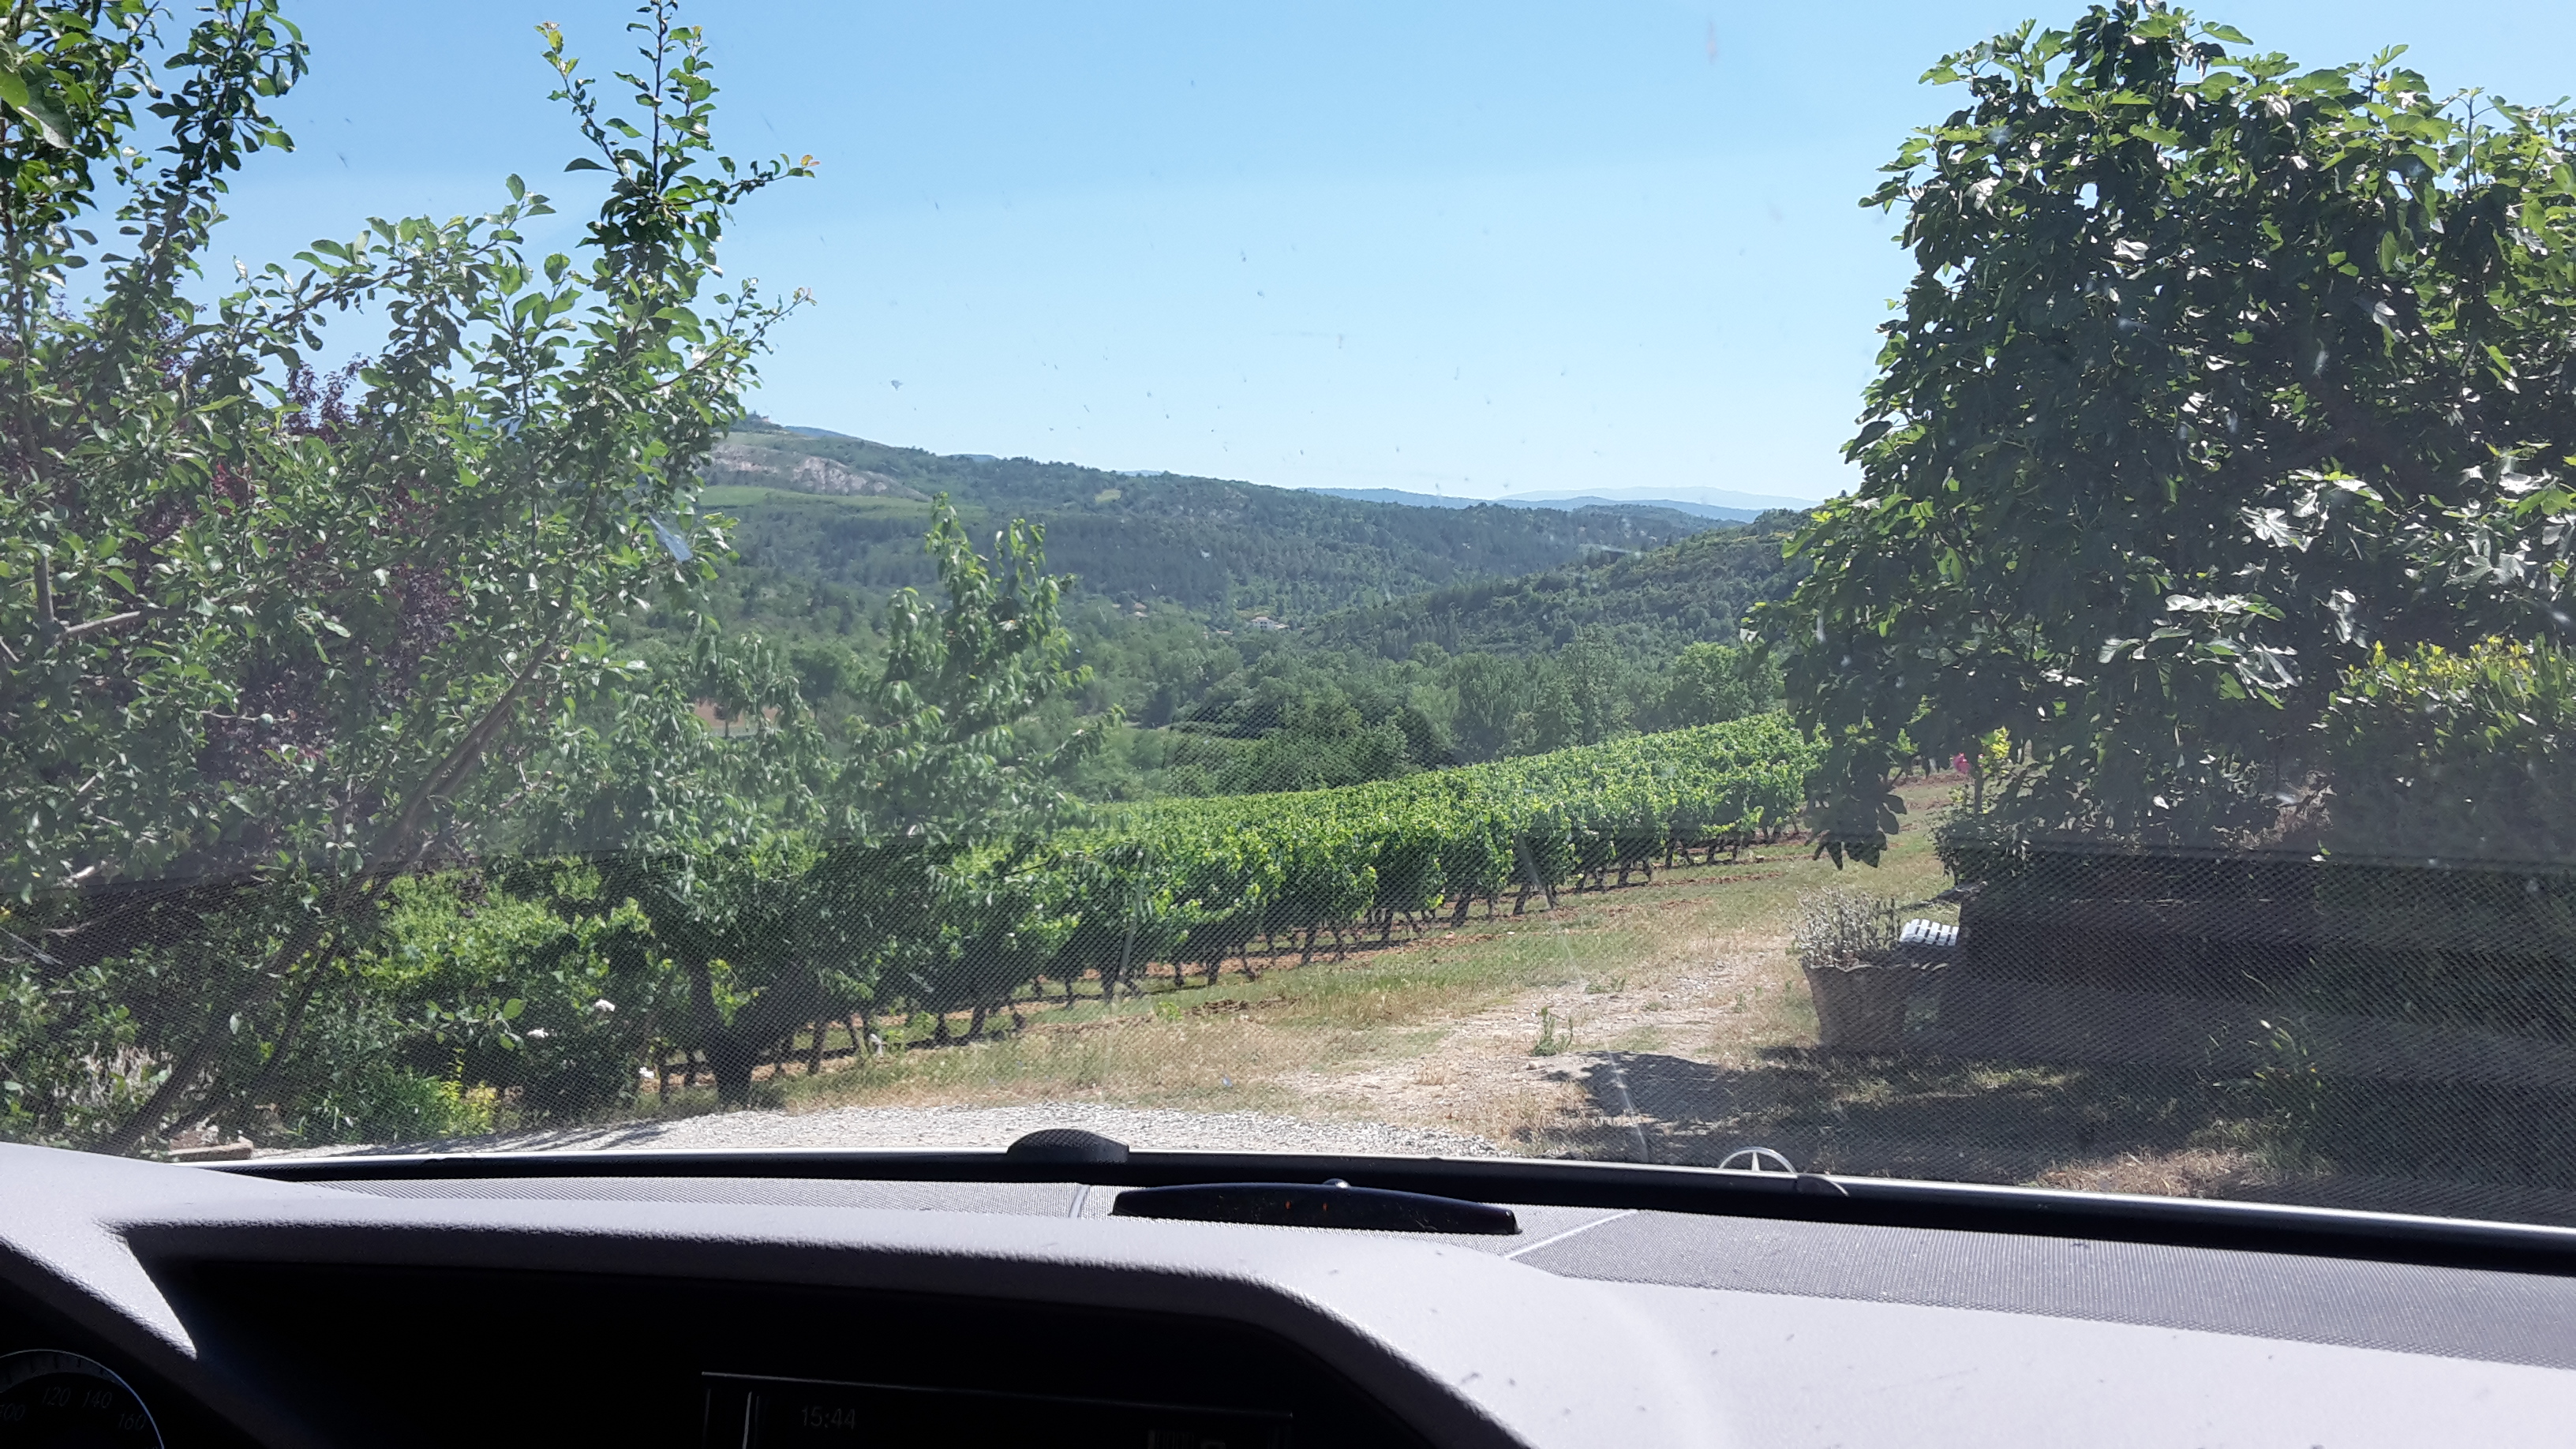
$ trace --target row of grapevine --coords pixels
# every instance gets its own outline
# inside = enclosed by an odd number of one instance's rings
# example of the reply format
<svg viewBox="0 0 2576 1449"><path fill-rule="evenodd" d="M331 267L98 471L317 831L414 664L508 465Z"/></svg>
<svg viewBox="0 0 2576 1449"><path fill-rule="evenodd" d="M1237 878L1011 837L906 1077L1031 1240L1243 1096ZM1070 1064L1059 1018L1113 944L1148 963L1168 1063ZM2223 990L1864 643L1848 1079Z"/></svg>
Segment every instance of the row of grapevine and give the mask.
<svg viewBox="0 0 2576 1449"><path fill-rule="evenodd" d="M1210 972L1256 937L1296 936L1310 952L1316 935L1372 925L1391 933L1396 921L1444 910L1463 922L1472 903L1513 895L1515 909L1586 878L1602 885L1695 851L1717 852L1776 837L1795 822L1813 751L1783 716L1767 716L1335 790L1157 802L1132 808L1061 841L1063 868L1081 876L1073 895L1084 923L1059 959L1059 971L1098 971L1105 983L1128 975L1149 959L1201 962Z"/></svg>

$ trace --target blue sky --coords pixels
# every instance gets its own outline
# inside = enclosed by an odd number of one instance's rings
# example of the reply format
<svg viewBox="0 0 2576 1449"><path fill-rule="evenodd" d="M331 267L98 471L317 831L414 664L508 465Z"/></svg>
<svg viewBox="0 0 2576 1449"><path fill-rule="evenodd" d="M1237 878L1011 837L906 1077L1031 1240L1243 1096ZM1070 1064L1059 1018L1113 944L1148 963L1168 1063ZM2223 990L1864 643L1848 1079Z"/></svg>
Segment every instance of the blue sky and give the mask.
<svg viewBox="0 0 2576 1449"><path fill-rule="evenodd" d="M2032 15L2061 24L2076 8L1987 3L1756 7L1589 1L1579 4L700 4L727 94L720 138L733 154L814 153L823 173L753 199L728 238L727 271L819 297L782 335L755 406L776 417L907 445L1320 486L1391 487L1481 496L1536 489L1703 486L1816 498L1848 486L1839 455L1875 352L1874 328L1907 275L1889 218L1854 205L1909 128L1946 114L1956 94L1914 84L1936 56ZM258 159L235 189L224 249L263 263L382 215L482 211L514 170L565 204L564 242L588 193L560 169L575 141L547 94L534 22L557 20L595 74L623 60L629 5L570 0L337 3L293 7L314 49L315 75L280 105L300 150ZM2202 10L2311 65L2356 58L2400 40L2433 82L2541 101L2576 92L2576 6L2250 3Z"/></svg>

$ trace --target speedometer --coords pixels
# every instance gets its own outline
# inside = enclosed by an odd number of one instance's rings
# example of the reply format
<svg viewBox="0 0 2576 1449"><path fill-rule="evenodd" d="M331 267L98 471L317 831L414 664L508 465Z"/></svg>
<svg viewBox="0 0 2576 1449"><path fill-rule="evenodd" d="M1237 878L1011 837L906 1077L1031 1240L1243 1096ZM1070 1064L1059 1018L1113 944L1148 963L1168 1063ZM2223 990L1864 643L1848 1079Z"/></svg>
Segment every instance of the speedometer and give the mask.
<svg viewBox="0 0 2576 1449"><path fill-rule="evenodd" d="M75 1353L39 1350L0 1356L0 1449L161 1449L162 1441L149 1411L126 1383L107 1367Z"/></svg>

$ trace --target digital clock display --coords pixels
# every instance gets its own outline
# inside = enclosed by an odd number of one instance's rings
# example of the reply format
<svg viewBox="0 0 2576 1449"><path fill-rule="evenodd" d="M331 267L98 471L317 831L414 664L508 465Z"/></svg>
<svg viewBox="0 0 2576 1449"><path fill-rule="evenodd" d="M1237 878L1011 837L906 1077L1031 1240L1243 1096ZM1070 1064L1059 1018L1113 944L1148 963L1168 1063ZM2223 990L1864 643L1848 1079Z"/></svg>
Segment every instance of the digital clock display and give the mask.
<svg viewBox="0 0 2576 1449"><path fill-rule="evenodd" d="M1289 1449L1291 1416L1276 1412L869 1384L709 1374L705 1446L710 1449L801 1449L805 1446L1010 1446L1016 1449Z"/></svg>

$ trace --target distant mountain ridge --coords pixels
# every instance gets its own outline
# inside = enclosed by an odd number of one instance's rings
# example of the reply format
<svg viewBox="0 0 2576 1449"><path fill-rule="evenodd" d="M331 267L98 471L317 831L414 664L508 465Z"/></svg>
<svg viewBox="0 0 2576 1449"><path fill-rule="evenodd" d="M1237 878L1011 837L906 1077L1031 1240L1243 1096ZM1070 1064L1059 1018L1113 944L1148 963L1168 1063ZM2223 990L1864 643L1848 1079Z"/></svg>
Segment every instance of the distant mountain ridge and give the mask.
<svg viewBox="0 0 2576 1449"><path fill-rule="evenodd" d="M1686 504L1751 510L1754 514L1776 510L1806 511L1817 506L1820 500L1748 493L1722 488L1685 485L1560 491L1534 491L1511 494L1498 502L1556 503L1575 500L1600 500L1613 505L1654 504L1673 508Z"/></svg>
<svg viewBox="0 0 2576 1449"><path fill-rule="evenodd" d="M1586 508L1652 507L1699 517L1734 522L1749 522L1775 510L1805 510L1815 506L1814 501L1713 489L1619 489L1590 492L1524 492L1488 499L1423 494L1388 488L1362 489L1317 487L1305 491L1354 500L1456 510L1483 506L1570 511Z"/></svg>
<svg viewBox="0 0 2576 1449"><path fill-rule="evenodd" d="M1622 501L1601 506L1449 509L1141 470L1120 472L991 455L943 455L756 419L735 428L710 462L709 483L742 485L747 497L726 497L722 510L742 519L735 539L744 561L868 591L931 582L919 535L927 497L945 492L981 531L1013 516L1044 523L1049 568L1077 575L1079 593L1124 601L1169 600L1191 608L1294 621L1474 580L1511 577L1668 545L1718 522L1704 513Z"/></svg>

